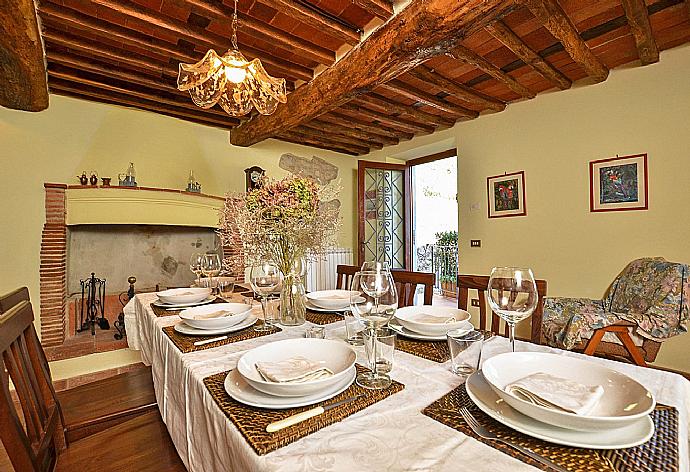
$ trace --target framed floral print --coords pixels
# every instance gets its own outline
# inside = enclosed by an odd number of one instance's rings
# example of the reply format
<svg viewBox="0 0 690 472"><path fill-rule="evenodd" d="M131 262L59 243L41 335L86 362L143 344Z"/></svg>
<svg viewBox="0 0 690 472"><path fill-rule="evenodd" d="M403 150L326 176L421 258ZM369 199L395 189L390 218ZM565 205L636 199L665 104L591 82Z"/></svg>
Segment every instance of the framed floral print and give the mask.
<svg viewBox="0 0 690 472"><path fill-rule="evenodd" d="M635 210L648 210L648 188L647 165L647 154L638 154L636 155L624 156L592 161L589 163L590 177L590 212Z"/></svg>
<svg viewBox="0 0 690 472"><path fill-rule="evenodd" d="M525 181L525 175L523 171L512 173L489 177L487 178L488 206L488 217L492 218L522 216L526 216Z"/></svg>

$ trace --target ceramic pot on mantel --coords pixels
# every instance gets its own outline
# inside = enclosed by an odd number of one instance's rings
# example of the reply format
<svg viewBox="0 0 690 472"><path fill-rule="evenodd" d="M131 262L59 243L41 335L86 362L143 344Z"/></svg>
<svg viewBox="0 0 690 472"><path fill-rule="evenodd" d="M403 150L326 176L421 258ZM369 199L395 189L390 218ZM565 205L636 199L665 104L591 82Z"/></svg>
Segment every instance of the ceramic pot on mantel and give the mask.
<svg viewBox="0 0 690 472"><path fill-rule="evenodd" d="M295 326L304 324L306 320L305 291L304 282L305 263L302 259L298 259L292 265L291 269L287 274L283 274L283 278L280 296L280 324L287 326Z"/></svg>

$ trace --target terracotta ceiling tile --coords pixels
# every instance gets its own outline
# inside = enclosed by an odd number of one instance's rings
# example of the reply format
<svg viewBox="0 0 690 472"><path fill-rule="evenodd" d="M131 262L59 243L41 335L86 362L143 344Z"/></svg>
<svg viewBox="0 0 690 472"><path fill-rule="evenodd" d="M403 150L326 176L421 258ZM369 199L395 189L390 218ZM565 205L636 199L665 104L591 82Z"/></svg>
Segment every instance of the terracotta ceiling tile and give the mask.
<svg viewBox="0 0 690 472"><path fill-rule="evenodd" d="M186 22L190 14L191 8L186 8L180 7L180 2L176 0L163 0L161 9L160 11L169 17L178 19Z"/></svg>
<svg viewBox="0 0 690 472"><path fill-rule="evenodd" d="M135 3L139 5L144 6L150 9L157 11L161 11L161 8L162 0L131 0Z"/></svg>

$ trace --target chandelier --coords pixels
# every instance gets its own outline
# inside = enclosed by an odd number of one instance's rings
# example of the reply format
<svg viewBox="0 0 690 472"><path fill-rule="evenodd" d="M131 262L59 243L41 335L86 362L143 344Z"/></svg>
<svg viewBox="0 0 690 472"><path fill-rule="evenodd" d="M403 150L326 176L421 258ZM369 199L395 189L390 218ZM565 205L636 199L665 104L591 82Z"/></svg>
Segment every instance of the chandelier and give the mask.
<svg viewBox="0 0 690 472"><path fill-rule="evenodd" d="M275 111L279 103L287 103L285 79L272 77L266 72L258 58L248 62L238 49L236 33L237 29L237 0L235 0L232 24L232 50L229 50L221 57L211 48L200 61L194 64L179 64L179 73L176 87L182 91L188 91L194 103L201 108L208 109L218 103L226 113L232 116L243 116L250 112L253 105L262 115L270 115Z"/></svg>

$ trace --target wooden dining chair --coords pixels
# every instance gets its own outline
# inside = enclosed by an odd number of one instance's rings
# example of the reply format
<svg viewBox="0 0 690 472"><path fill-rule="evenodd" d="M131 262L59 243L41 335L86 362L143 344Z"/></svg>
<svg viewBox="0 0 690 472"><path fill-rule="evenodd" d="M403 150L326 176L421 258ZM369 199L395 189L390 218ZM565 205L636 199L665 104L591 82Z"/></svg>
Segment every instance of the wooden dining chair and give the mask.
<svg viewBox="0 0 690 472"><path fill-rule="evenodd" d="M507 337L509 328L504 322L501 331L501 320L497 314L492 311L490 319L487 314L486 295L489 280L489 276L469 275L458 275L457 279L458 293L458 307L468 311L469 290L477 290L476 306L479 308L480 316L478 329L489 331L495 334ZM541 326L542 322L544 298L548 289L546 280L536 279L538 299L537 307L531 317L531 332L530 341L536 344L542 344Z"/></svg>
<svg viewBox="0 0 690 472"><path fill-rule="evenodd" d="M68 441L75 441L113 426L124 421L157 409L157 407L150 366L137 369L58 392L57 396L62 406L64 418L63 424ZM0 315L23 301L29 302L29 292L25 286L0 297ZM48 363L42 348L38 354L47 369Z"/></svg>
<svg viewBox="0 0 690 472"><path fill-rule="evenodd" d="M431 305L433 297L433 289L435 281L435 274L394 269L392 273L398 295L398 306L402 307L414 305L416 290L418 285L424 285L424 305ZM336 269L337 273L336 288L341 289L349 289L353 275L360 270L358 266L344 265L338 265Z"/></svg>
<svg viewBox="0 0 690 472"><path fill-rule="evenodd" d="M60 402L52 385L49 369L43 361L45 357L33 324L34 317L30 302L22 301L0 316L0 419L0 438L16 472L81 471L98 470L102 472L131 470L142 471L186 471L177 453L158 412L153 411L73 443L68 443L63 428L64 421ZM14 403L10 390L10 380L14 386L18 402Z"/></svg>

